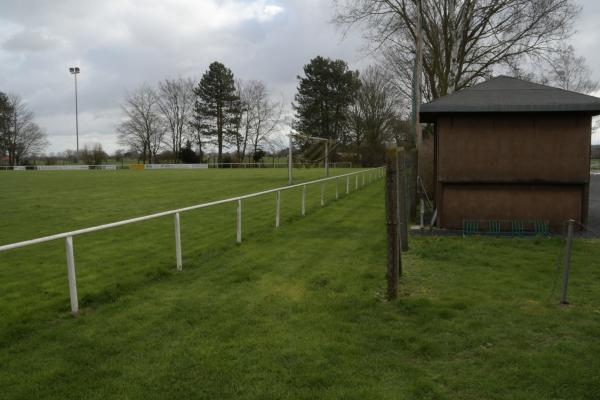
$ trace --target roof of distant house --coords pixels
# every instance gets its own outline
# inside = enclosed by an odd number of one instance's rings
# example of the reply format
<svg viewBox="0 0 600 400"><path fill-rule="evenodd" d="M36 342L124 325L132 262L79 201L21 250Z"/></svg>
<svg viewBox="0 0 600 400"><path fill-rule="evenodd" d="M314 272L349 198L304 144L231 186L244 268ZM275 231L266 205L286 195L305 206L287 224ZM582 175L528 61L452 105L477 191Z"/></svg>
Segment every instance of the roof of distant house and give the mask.
<svg viewBox="0 0 600 400"><path fill-rule="evenodd" d="M439 98L431 102L421 105L420 113L423 120L429 120L437 114L444 113L516 112L583 112L595 115L600 114L600 98L558 88L530 82L507 76L499 76L457 92Z"/></svg>

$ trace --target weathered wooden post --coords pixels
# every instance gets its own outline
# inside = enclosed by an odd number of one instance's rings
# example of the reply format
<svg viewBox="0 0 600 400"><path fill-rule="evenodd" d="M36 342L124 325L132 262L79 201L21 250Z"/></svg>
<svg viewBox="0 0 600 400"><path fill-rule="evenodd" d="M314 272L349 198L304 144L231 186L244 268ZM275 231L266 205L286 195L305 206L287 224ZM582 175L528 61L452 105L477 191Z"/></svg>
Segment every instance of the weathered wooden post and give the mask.
<svg viewBox="0 0 600 400"><path fill-rule="evenodd" d="M387 257L388 261L387 270L387 299L392 300L396 299L398 295L398 283L401 266L401 250L398 241L397 187L397 171L396 167L397 159L397 152L396 147L387 148L386 161L386 182L385 186L386 190L385 195L386 217L387 229Z"/></svg>
<svg viewBox="0 0 600 400"><path fill-rule="evenodd" d="M399 236L401 243L401 251L408 251L409 247L408 240L408 232L407 209L406 198L407 200L406 185L405 162L405 154L404 150L401 146L396 153L397 181L397 205Z"/></svg>
<svg viewBox="0 0 600 400"><path fill-rule="evenodd" d="M564 261L564 268L562 288L561 299L560 304L569 304L567 300L567 293L571 261L572 245L574 226L575 221L569 218L568 225L565 254Z"/></svg>

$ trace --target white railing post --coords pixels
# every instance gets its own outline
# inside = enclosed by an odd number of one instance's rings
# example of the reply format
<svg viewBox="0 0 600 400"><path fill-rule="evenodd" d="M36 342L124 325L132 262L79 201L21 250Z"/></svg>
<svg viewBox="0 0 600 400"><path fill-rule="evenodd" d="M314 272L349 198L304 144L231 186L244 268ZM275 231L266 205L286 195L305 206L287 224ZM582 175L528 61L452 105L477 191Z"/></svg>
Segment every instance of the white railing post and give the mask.
<svg viewBox="0 0 600 400"><path fill-rule="evenodd" d="M321 207L323 207L325 203L324 197L325 187L325 183L322 183L321 186Z"/></svg>
<svg viewBox="0 0 600 400"><path fill-rule="evenodd" d="M237 205L237 235L236 239L237 243L241 243L242 241L242 200L238 198Z"/></svg>
<svg viewBox="0 0 600 400"><path fill-rule="evenodd" d="M359 189L358 188L358 175L359 174L355 175L355 190Z"/></svg>
<svg viewBox="0 0 600 400"><path fill-rule="evenodd" d="M68 276L69 290L71 307L71 311L73 315L78 315L78 301L76 281L75 263L74 258L73 247L73 243L72 236L68 236L65 241L66 249Z"/></svg>
<svg viewBox="0 0 600 400"><path fill-rule="evenodd" d="M306 197L306 185L303 185L302 193L301 210L301 215L304 216L305 216L305 211L306 211L305 207Z"/></svg>
<svg viewBox="0 0 600 400"><path fill-rule="evenodd" d="M346 184L346 194L349 194L350 181L350 177L348 176L347 175Z"/></svg>
<svg viewBox="0 0 600 400"><path fill-rule="evenodd" d="M335 195L336 200L340 199L339 198L339 178L336 178Z"/></svg>
<svg viewBox="0 0 600 400"><path fill-rule="evenodd" d="M277 191L276 196L276 216L275 227L278 228L279 228L280 224L280 206L281 192L279 191Z"/></svg>
<svg viewBox="0 0 600 400"><path fill-rule="evenodd" d="M175 230L176 257L176 262L177 270L181 271L182 269L182 254L181 247L180 224L180 218L179 213L176 213L174 218Z"/></svg>
<svg viewBox="0 0 600 400"><path fill-rule="evenodd" d="M365 186L365 173L363 173L362 176L362 186Z"/></svg>

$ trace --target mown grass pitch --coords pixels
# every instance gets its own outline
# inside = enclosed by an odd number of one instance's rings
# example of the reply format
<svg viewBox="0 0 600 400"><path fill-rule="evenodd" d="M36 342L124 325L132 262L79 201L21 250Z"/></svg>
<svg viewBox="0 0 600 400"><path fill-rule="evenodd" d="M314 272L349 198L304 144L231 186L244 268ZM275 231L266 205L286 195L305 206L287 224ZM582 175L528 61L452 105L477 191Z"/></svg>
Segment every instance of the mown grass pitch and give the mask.
<svg viewBox="0 0 600 400"><path fill-rule="evenodd" d="M235 206L182 214L183 272L176 271L171 217L74 239L82 316L70 317L63 240L0 254L0 398L216 398L495 399L593 399L600 391L600 297L599 242L578 240L574 246L569 307L558 307L556 291L558 240L539 239L414 238L406 257L399 301L392 303L383 302L385 261L385 228L383 210L383 181L378 181L335 203L329 186L327 208L320 208L318 188L312 188L307 217L299 218L300 193L283 193L281 230L274 230L274 197L249 201L244 208L244 244L235 245ZM0 244L284 185L285 171L210 171L110 171L1 174L3 222ZM308 170L302 178L315 178L321 172Z"/></svg>

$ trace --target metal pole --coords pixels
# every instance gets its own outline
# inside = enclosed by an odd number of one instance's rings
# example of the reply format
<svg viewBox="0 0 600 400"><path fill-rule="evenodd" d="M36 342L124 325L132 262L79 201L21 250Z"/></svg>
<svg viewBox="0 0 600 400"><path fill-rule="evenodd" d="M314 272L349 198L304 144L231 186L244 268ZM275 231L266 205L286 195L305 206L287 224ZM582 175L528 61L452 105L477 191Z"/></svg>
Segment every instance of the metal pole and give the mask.
<svg viewBox="0 0 600 400"><path fill-rule="evenodd" d="M568 226L566 246L564 261L564 270L563 279L561 300L560 304L569 304L567 300L567 293L569 276L571 264L572 243L574 226L575 221L571 218L568 222Z"/></svg>
<svg viewBox="0 0 600 400"><path fill-rule="evenodd" d="M242 200L238 198L237 213L237 236L236 240L238 244L242 242Z"/></svg>
<svg viewBox="0 0 600 400"><path fill-rule="evenodd" d="M305 216L305 210L306 192L306 185L304 185L302 190L302 194L301 211L301 215L304 216Z"/></svg>
<svg viewBox="0 0 600 400"><path fill-rule="evenodd" d="M358 188L358 173L355 177L355 190L359 189Z"/></svg>
<svg viewBox="0 0 600 400"><path fill-rule="evenodd" d="M279 191L277 191L276 196L276 216L275 227L278 228L279 228L280 224L280 206L281 192Z"/></svg>
<svg viewBox="0 0 600 400"><path fill-rule="evenodd" d="M336 181L335 192L335 196L336 200L339 199L339 178L337 178Z"/></svg>
<svg viewBox="0 0 600 400"><path fill-rule="evenodd" d="M77 157L79 157L79 150L78 129L78 99L77 78L77 73L74 74L75 92L75 98L76 118L76 147Z"/></svg>
<svg viewBox="0 0 600 400"><path fill-rule="evenodd" d="M292 149L292 136L290 133L289 137L289 141L288 160L288 184L291 185L293 181L292 172L292 156L293 158Z"/></svg>
<svg viewBox="0 0 600 400"><path fill-rule="evenodd" d="M176 253L176 260L177 270L181 271L182 269L182 253L181 248L180 225L180 218L179 213L176 213L174 219L175 227L175 231Z"/></svg>
<svg viewBox="0 0 600 400"><path fill-rule="evenodd" d="M325 183L321 184L321 206L323 207L325 203L324 197L325 187Z"/></svg>
<svg viewBox="0 0 600 400"><path fill-rule="evenodd" d="M328 149L329 141L326 141L325 144L325 177L329 177L329 171L328 154Z"/></svg>
<svg viewBox="0 0 600 400"><path fill-rule="evenodd" d="M424 215L425 213L424 206L425 208L423 198L421 198L420 201L420 229L424 229Z"/></svg>
<svg viewBox="0 0 600 400"><path fill-rule="evenodd" d="M349 176L345 177L347 178L346 181L346 194L349 194L349 186L350 188Z"/></svg>
<svg viewBox="0 0 600 400"><path fill-rule="evenodd" d="M365 184L365 175L363 172L362 177L362 186L366 185Z"/></svg>
<svg viewBox="0 0 600 400"><path fill-rule="evenodd" d="M68 236L65 241L66 249L68 276L69 290L71 307L71 311L73 315L77 315L78 311L78 300L76 283L75 260L74 262L73 243L72 236Z"/></svg>

